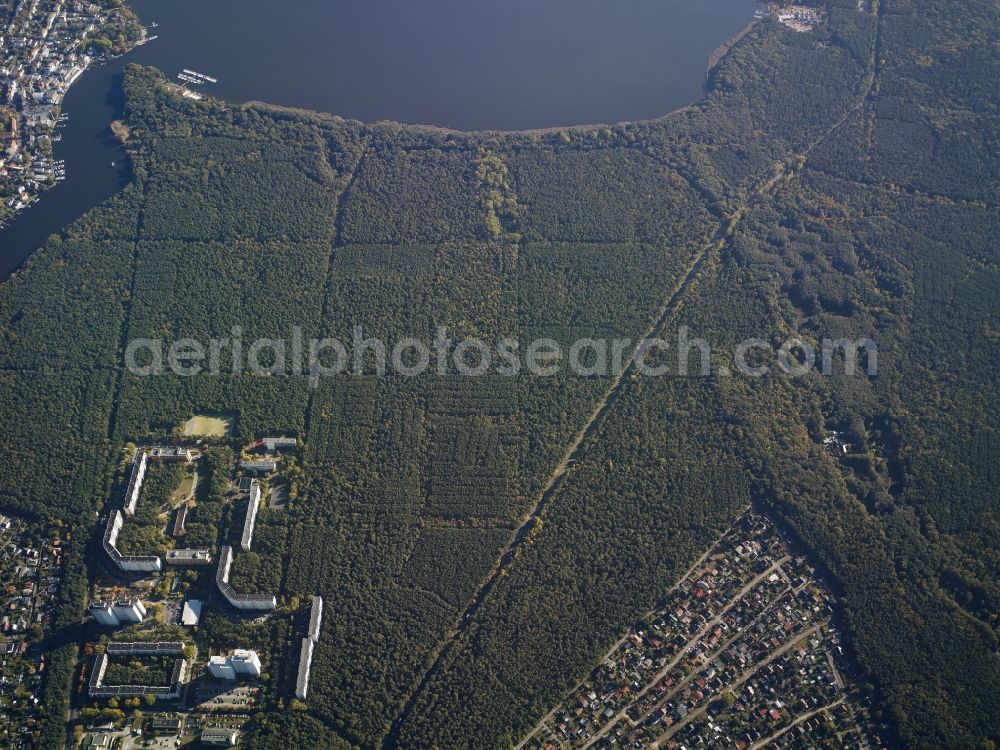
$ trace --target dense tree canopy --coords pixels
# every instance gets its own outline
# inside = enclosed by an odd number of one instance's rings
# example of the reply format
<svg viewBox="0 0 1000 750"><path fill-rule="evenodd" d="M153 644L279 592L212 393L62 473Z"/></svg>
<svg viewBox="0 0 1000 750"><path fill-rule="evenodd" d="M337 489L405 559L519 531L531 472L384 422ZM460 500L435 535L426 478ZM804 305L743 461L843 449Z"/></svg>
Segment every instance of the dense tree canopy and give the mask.
<svg viewBox="0 0 1000 750"><path fill-rule="evenodd" d="M210 611L203 626L211 642L271 643L269 710L255 719L253 746L504 748L517 741L751 501L772 512L814 553L840 596L852 652L897 738L911 748L987 748L1000 727L1000 549L996 365L1000 168L997 152L1000 12L992 1L880 0L871 14L851 0L834 0L821 27L800 35L770 20L756 25L713 69L704 101L656 121L533 133L467 134L386 124L370 125L258 105L235 107L180 98L157 71L132 68L125 78L135 183L49 241L0 290L1 507L19 512L76 515L82 536L110 491L123 444L166 437L196 412L232 413L238 439L293 433L305 441L299 477L286 509L262 509L253 553L237 556L232 578L242 589L277 591L282 602L320 592L328 601L307 704L284 711L292 671L285 625L247 626ZM123 344L134 338L233 337L236 325L244 339L328 336L350 342L355 326L388 342L411 336L517 340L673 336L684 325L711 342L717 366L744 337L873 338L878 344L878 376L769 377L614 378L614 370L583 376L342 375L311 382L305 370L142 377L125 372ZM216 547L234 454L211 449L185 545ZM66 701L73 648L58 644L49 702ZM77 623L84 589L81 545L64 611L59 628ZM850 435L850 455L836 457L821 444L831 429ZM57 724L49 723L46 746L62 746ZM521 526L543 499L538 522Z"/></svg>

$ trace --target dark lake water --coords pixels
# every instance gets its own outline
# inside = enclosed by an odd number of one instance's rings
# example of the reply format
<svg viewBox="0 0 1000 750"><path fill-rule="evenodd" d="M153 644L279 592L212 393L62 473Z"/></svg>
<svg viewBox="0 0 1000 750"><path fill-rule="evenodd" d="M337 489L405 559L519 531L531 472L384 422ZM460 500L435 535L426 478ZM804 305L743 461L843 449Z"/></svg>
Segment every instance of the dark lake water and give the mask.
<svg viewBox="0 0 1000 750"><path fill-rule="evenodd" d="M71 89L63 105L70 117L55 157L66 160L67 180L42 196L41 201L0 233L0 278L8 274L48 236L121 188L130 177L125 155L108 130L108 123L121 115L120 71L129 61L159 67L172 79L185 67L219 79L203 88L204 93L233 102L257 100L327 112L366 121L388 119L468 130L493 129L507 130L643 119L659 116L700 98L706 61L713 50L752 20L754 0L316 0L276 3L272 0L132 0L131 5L158 39L107 65L89 69Z"/></svg>

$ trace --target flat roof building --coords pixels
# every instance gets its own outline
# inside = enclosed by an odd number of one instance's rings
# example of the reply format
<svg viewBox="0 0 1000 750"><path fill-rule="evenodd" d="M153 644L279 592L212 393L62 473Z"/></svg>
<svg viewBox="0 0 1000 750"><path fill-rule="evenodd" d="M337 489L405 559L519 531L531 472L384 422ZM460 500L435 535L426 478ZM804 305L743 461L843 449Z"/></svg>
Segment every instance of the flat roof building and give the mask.
<svg viewBox="0 0 1000 750"><path fill-rule="evenodd" d="M116 626L120 624L118 619L113 610L112 604L104 601L97 600L90 603L88 607L88 611L100 625L107 626Z"/></svg>
<svg viewBox="0 0 1000 750"><path fill-rule="evenodd" d="M314 643L318 643L321 629L323 605L323 599L319 596L313 596L310 608L310 618L308 632L308 636Z"/></svg>
<svg viewBox="0 0 1000 750"><path fill-rule="evenodd" d="M187 448L176 446L156 446L150 449L149 459L153 461L172 462L191 462L193 459L193 452Z"/></svg>
<svg viewBox="0 0 1000 750"><path fill-rule="evenodd" d="M205 566L211 565L212 560L211 552L205 549L174 549L166 551L165 558L166 564L179 567L188 566L186 567Z"/></svg>
<svg viewBox="0 0 1000 750"><path fill-rule="evenodd" d="M234 680L241 676L261 676L261 664L258 654L252 650L236 649L230 656L212 656L207 663L206 666L210 674L217 679Z"/></svg>
<svg viewBox="0 0 1000 750"><path fill-rule="evenodd" d="M182 625L190 627L199 625L200 620L203 607L203 602L199 600L189 600L184 602L181 618Z"/></svg>
<svg viewBox="0 0 1000 750"><path fill-rule="evenodd" d="M200 742L205 745L217 747L232 747L236 745L239 734L237 730L231 729L203 729L200 735Z"/></svg>
<svg viewBox="0 0 1000 750"><path fill-rule="evenodd" d="M140 599L134 597L133 599L121 600L117 601L112 605L113 611L120 623L127 623L132 624L142 622L146 614L146 610Z"/></svg>
<svg viewBox="0 0 1000 750"><path fill-rule="evenodd" d="M151 724L152 729L158 732L177 733L181 731L183 727L183 719L175 716L168 716L166 717L158 717L154 718Z"/></svg>
<svg viewBox="0 0 1000 750"><path fill-rule="evenodd" d="M307 637L302 639L295 694L298 699L303 700L307 698L313 652L315 644L310 638Z"/></svg>
<svg viewBox="0 0 1000 750"><path fill-rule="evenodd" d="M237 674L235 669L228 658L221 656L212 656L206 664L206 668L211 676L216 679L220 679L229 681L233 681L237 679Z"/></svg>
<svg viewBox="0 0 1000 750"><path fill-rule="evenodd" d="M258 655L254 650L236 649L230 659L237 673L258 676L261 674L261 663Z"/></svg>
<svg viewBox="0 0 1000 750"><path fill-rule="evenodd" d="M184 533L186 520L189 509L187 503L183 503L177 508L172 529L172 536L177 537L181 536Z"/></svg>
<svg viewBox="0 0 1000 750"><path fill-rule="evenodd" d="M272 453L282 450L294 450L297 446L297 439L294 437L266 437L261 440L267 452Z"/></svg>
<svg viewBox="0 0 1000 750"><path fill-rule="evenodd" d="M277 470L277 459L271 458L260 458L256 459L243 459L240 464L241 468L247 471L269 473Z"/></svg>
<svg viewBox="0 0 1000 750"><path fill-rule="evenodd" d="M241 547L243 551L250 552L256 517L259 508L261 493L261 487L259 482L252 480L250 486L247 509L241 537Z"/></svg>
<svg viewBox="0 0 1000 750"><path fill-rule="evenodd" d="M276 599L275 595L257 594L243 594L237 593L228 580L233 557L232 547L224 546L220 549L216 580L217 586L224 597L234 608L245 610L276 610Z"/></svg>
<svg viewBox="0 0 1000 750"><path fill-rule="evenodd" d="M171 641L153 641L145 642L139 641L137 642L115 642L107 644L106 653L113 656L119 655L128 656L184 656L184 643Z"/></svg>
<svg viewBox="0 0 1000 750"><path fill-rule="evenodd" d="M104 550L113 563L121 570L127 572L159 572L162 568L162 562L158 556L142 556L122 555L116 547L118 537L124 522L124 517L121 511L116 510L111 513L102 541Z"/></svg>
<svg viewBox="0 0 1000 750"><path fill-rule="evenodd" d="M103 750L111 747L116 735L101 732L103 733L86 733L80 745L81 750Z"/></svg>
<svg viewBox="0 0 1000 750"><path fill-rule="evenodd" d="M95 657L88 683L88 694L93 697L133 697L150 695L159 700L167 700L179 698L186 678L187 665L183 655L183 644L177 643L121 643L108 645L106 652ZM121 655L133 656L138 655L178 655L176 647L179 647L179 657L175 659L168 686L146 685L133 685L111 686L104 685L103 681L112 656Z"/></svg>
<svg viewBox="0 0 1000 750"><path fill-rule="evenodd" d="M124 506L124 510L129 516L134 515L139 498L146 473L147 463L147 454L141 450L137 450L132 463L131 475L126 489Z"/></svg>

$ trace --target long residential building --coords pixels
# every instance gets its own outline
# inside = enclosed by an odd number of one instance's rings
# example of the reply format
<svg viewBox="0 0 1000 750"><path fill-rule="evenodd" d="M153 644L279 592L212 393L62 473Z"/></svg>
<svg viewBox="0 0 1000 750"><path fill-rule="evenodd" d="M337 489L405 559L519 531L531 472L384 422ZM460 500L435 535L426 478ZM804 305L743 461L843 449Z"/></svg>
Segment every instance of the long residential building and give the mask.
<svg viewBox="0 0 1000 750"><path fill-rule="evenodd" d="M185 531L185 525L189 509L187 503L182 503L178 508L176 512L172 528L172 536L179 537L183 535Z"/></svg>
<svg viewBox="0 0 1000 750"><path fill-rule="evenodd" d="M130 697L151 695L158 700L169 700L179 698L187 675L187 664L183 655L175 659L168 685L134 685L112 686L103 685L103 681L113 653L132 654L131 652L112 652L110 647L117 644L109 644L107 653L99 654L95 659L88 684L88 692L91 697ZM146 655L159 655L152 652L141 652Z"/></svg>
<svg viewBox="0 0 1000 750"><path fill-rule="evenodd" d="M272 453L285 449L294 450L297 446L297 439L294 437L265 437L260 441L267 452Z"/></svg>
<svg viewBox="0 0 1000 750"><path fill-rule="evenodd" d="M308 636L314 643L318 643L320 634L323 610L323 600L321 596L313 596L310 608L310 618L308 632Z"/></svg>
<svg viewBox="0 0 1000 750"><path fill-rule="evenodd" d="M245 552L249 552L251 548L256 516L258 511L261 497L261 487L259 482L252 480L250 485L250 489L248 499L248 505L243 527L241 538L241 547Z"/></svg>
<svg viewBox="0 0 1000 750"><path fill-rule="evenodd" d="M296 686L296 690L295 694L298 699L303 700L307 699L313 653L315 645L313 640L308 637L302 639Z"/></svg>
<svg viewBox="0 0 1000 750"><path fill-rule="evenodd" d="M239 466L245 471L268 473L276 471L278 463L277 459L262 457L263 458L242 459Z"/></svg>
<svg viewBox="0 0 1000 750"><path fill-rule="evenodd" d="M219 590L233 608L244 610L275 610L277 605L275 596L263 594L238 594L229 582L229 575L233 557L232 546L223 546L219 553L219 562L216 575L216 583Z"/></svg>
<svg viewBox="0 0 1000 750"><path fill-rule="evenodd" d="M150 451L150 459L154 461L171 462L181 462L188 463L193 460L193 453L190 449L177 446L154 446Z"/></svg>
<svg viewBox="0 0 1000 750"><path fill-rule="evenodd" d="M107 644L106 651L109 655L159 656L184 656L184 643L179 641L154 641L146 642L138 641L136 642L115 642Z"/></svg>
<svg viewBox="0 0 1000 750"><path fill-rule="evenodd" d="M116 510L111 513L102 541L104 550L113 563L121 570L125 572L159 572L162 568L162 561L157 555L141 556L123 555L117 548L117 540L124 522L124 517L121 511Z"/></svg>
<svg viewBox="0 0 1000 750"><path fill-rule="evenodd" d="M306 637L302 639L295 692L296 697L304 701L307 697L313 656L315 647L319 640L322 622L323 600L321 596L313 596L311 601L308 633Z"/></svg>
<svg viewBox="0 0 1000 750"><path fill-rule="evenodd" d="M201 567L210 565L212 561L212 557L210 551L206 549L175 549L166 551L165 558L165 564L180 567Z"/></svg>
<svg viewBox="0 0 1000 750"><path fill-rule="evenodd" d="M125 512L129 515L134 515L141 491L145 476L148 463L148 457L145 451L140 449L136 451L132 464L131 475L126 489L124 507Z"/></svg>
<svg viewBox="0 0 1000 750"><path fill-rule="evenodd" d="M239 732L234 729L228 729L208 728L202 730L199 739L202 745L217 747L232 747L236 745L239 737Z"/></svg>

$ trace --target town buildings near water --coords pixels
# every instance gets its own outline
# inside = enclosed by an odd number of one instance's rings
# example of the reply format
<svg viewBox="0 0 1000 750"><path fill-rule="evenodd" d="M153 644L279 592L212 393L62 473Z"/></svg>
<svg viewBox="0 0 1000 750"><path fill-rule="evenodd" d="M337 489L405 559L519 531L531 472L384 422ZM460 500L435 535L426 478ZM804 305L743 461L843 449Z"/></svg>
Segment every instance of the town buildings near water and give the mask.
<svg viewBox="0 0 1000 750"><path fill-rule="evenodd" d="M807 32L817 27L823 18L820 9L808 6L794 5L790 5L779 8L778 15L778 19L780 23L798 32Z"/></svg>
<svg viewBox="0 0 1000 750"><path fill-rule="evenodd" d="M61 139L59 128L67 118L60 108L67 91L93 62L106 58L113 50L91 42L101 36L120 52L145 41L144 31L132 13L123 8L112 8L110 3L92 3L73 0L24 0L0 9L0 223L33 203L43 189L66 179L64 164L53 158L53 143Z"/></svg>

